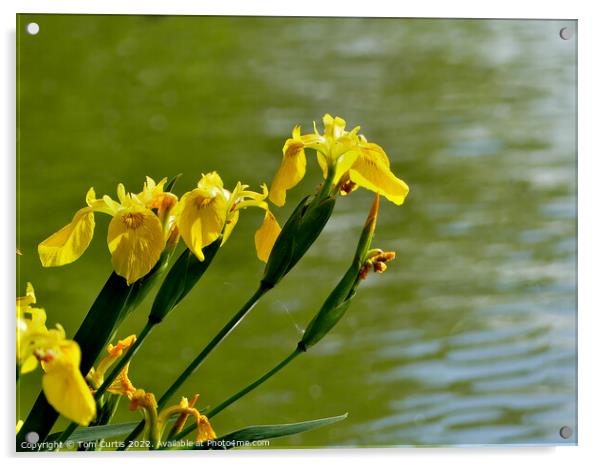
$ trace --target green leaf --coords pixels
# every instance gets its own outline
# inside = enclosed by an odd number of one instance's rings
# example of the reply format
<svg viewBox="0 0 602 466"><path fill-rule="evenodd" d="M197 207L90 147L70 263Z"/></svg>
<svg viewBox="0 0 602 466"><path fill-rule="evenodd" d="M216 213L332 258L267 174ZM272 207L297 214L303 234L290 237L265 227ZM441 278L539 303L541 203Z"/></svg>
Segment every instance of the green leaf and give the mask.
<svg viewBox="0 0 602 466"><path fill-rule="evenodd" d="M82 428L78 428L70 435L69 440L75 442L86 442L115 437L129 433L138 423L139 421L109 425L104 425ZM48 436L47 441L51 442L57 440L63 432L59 432Z"/></svg>
<svg viewBox="0 0 602 466"><path fill-rule="evenodd" d="M299 348L305 351L310 347L317 343L334 327L343 316L345 314L351 303L353 295L351 295L350 298L333 307L322 307L318 314L316 315L308 325L302 339L299 343Z"/></svg>
<svg viewBox="0 0 602 466"><path fill-rule="evenodd" d="M78 427L69 437L69 441L78 442L89 442L97 440L113 438L127 434L138 425L138 421L124 423L86 427ZM61 436L63 432L59 432L49 435L47 441L50 442L55 441ZM175 421L179 416L179 414L174 414L168 420L167 425Z"/></svg>
<svg viewBox="0 0 602 466"><path fill-rule="evenodd" d="M175 184L183 174L181 173L179 173L166 183L164 190L166 192L170 192L172 191Z"/></svg>
<svg viewBox="0 0 602 466"><path fill-rule="evenodd" d="M247 427L237 431L222 436L211 442L204 443L193 447L190 449L229 449L238 446L242 442L250 442L270 439L297 434L329 425L347 418L347 413L339 416L288 424L264 425Z"/></svg>
<svg viewBox="0 0 602 466"><path fill-rule="evenodd" d="M151 311L148 319L155 323L159 322L185 297L196 284L211 264L221 245L221 236L202 250L206 260L201 262L197 258L189 249L184 250L170 270L164 280L154 300Z"/></svg>

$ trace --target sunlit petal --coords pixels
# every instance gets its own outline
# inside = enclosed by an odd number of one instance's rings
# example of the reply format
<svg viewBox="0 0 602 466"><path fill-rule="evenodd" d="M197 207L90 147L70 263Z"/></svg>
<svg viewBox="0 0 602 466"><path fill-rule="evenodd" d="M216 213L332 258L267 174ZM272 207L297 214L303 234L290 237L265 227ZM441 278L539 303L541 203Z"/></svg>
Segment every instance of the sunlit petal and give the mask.
<svg viewBox="0 0 602 466"><path fill-rule="evenodd" d="M215 189L221 190L224 187L222 179L216 171L214 171L203 175L198 183L198 187L203 189L210 190L213 194Z"/></svg>
<svg viewBox="0 0 602 466"><path fill-rule="evenodd" d="M108 246L112 256L112 262L116 273L125 278L128 284L133 283L148 273L154 266L160 257L164 247L164 237L160 220L148 209L122 209L112 220L109 225L108 236Z"/></svg>
<svg viewBox="0 0 602 466"><path fill-rule="evenodd" d="M320 152L316 153L318 163L322 171L322 172L324 179L326 179L328 175L329 164L328 159L325 155Z"/></svg>
<svg viewBox="0 0 602 466"><path fill-rule="evenodd" d="M274 244L281 231L281 228L273 214L268 210L265 215L264 220L260 228L255 232L255 244L258 258L263 262L267 262Z"/></svg>
<svg viewBox="0 0 602 466"><path fill-rule="evenodd" d="M338 183L342 176L346 174L353 165L358 157L358 153L357 150L350 150L339 156L336 164L336 168L335 175L333 181L334 184Z"/></svg>
<svg viewBox="0 0 602 466"><path fill-rule="evenodd" d="M21 312L23 310L27 309L31 304L35 304L36 300L35 291L32 284L29 281L26 286L26 295L22 297L17 297L16 302L17 312Z"/></svg>
<svg viewBox="0 0 602 466"><path fill-rule="evenodd" d="M79 210L74 216L71 222L38 245L38 253L43 266L46 267L59 266L71 263L78 259L88 247L93 236L95 224L94 218L94 214L91 207L86 207Z"/></svg>
<svg viewBox="0 0 602 466"><path fill-rule="evenodd" d="M281 164L272 182L269 195L270 200L276 205L283 206L286 200L286 191L297 185L301 181L305 174L306 166L306 159L303 142L293 139L288 139L283 148L283 156Z"/></svg>
<svg viewBox="0 0 602 466"><path fill-rule="evenodd" d="M226 222L223 233L222 245L227 241L238 221L239 217L239 211L237 210L230 215Z"/></svg>
<svg viewBox="0 0 602 466"><path fill-rule="evenodd" d="M383 149L376 144L369 143L365 143L360 146L358 156L349 171L349 176L352 182L360 186L383 195L389 200L397 205L401 205L404 201L409 191L409 187L405 182L398 178L390 171L388 159Z"/></svg>
<svg viewBox="0 0 602 466"><path fill-rule="evenodd" d="M177 224L182 238L187 246L196 256L200 261L204 260L204 255L202 249L217 239L220 235L225 225L227 212L227 200L220 191L213 198L210 192L203 188L197 188L185 194L180 201L178 207Z"/></svg>
<svg viewBox="0 0 602 466"><path fill-rule="evenodd" d="M45 373L42 378L42 387L48 401L53 408L69 419L81 425L86 426L93 420L96 414L96 404L89 388L79 370L81 355L79 347L75 342L67 341L60 347L60 352L53 361L44 364Z"/></svg>

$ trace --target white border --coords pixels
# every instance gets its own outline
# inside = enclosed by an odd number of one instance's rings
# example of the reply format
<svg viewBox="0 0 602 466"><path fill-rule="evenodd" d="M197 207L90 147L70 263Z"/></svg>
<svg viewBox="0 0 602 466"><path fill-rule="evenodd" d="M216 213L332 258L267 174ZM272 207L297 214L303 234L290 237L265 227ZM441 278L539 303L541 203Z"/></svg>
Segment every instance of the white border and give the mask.
<svg viewBox="0 0 602 466"><path fill-rule="evenodd" d="M375 0L361 2L352 0L255 1L231 0L195 2L191 0L158 0L52 1L20 1L4 0L0 2L3 40L2 57L1 89L6 106L0 114L0 138L3 150L1 187L3 196L4 228L0 229L3 259L1 287L5 313L5 329L13 328L12 313L14 294L14 227L15 197L14 188L15 120L14 37L16 13L192 14L219 15L339 16L467 17L496 18L550 18L579 20L579 329L579 447L539 448L420 449L306 450L212 452L208 455L153 455L141 453L94 456L87 456L84 461L92 463L115 461L139 464L157 464L169 458L197 463L208 460L224 464L243 463L248 466L279 464L286 460L289 465L346 463L353 465L375 460L380 464L398 464L406 462L413 464L480 465L486 460L488 466L526 463L551 465L592 464L599 454L602 393L599 358L602 353L600 346L602 328L600 316L602 312L598 291L602 284L600 244L602 236L600 178L600 109L602 105L599 88L602 78L599 56L602 43L600 17L588 1L562 1L532 2L511 0L492 2L462 0L405 2ZM1 448L9 463L16 461L13 452L13 365L8 356L2 359L5 382L1 384L4 416ZM44 455L20 457L27 463L52 462L78 458L82 461L82 456L70 458ZM5 354L12 355L12 348L7 343Z"/></svg>

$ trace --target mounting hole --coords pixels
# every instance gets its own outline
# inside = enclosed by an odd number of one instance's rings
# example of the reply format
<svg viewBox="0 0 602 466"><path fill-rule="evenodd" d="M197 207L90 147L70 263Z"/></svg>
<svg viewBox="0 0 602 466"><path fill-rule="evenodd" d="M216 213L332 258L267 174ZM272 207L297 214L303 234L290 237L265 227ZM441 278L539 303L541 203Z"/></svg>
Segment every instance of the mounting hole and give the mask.
<svg viewBox="0 0 602 466"><path fill-rule="evenodd" d="M34 444L38 443L38 442L40 438L38 433L33 431L32 432L28 432L25 437L25 438L28 443Z"/></svg>
<svg viewBox="0 0 602 466"><path fill-rule="evenodd" d="M559 32L561 39L566 40L570 40L573 36L573 31L572 29L567 27L563 27Z"/></svg>
<svg viewBox="0 0 602 466"><path fill-rule="evenodd" d="M37 35L39 32L40 28L38 24L34 22L30 23L28 23L26 27L27 33L31 35Z"/></svg>
<svg viewBox="0 0 602 466"><path fill-rule="evenodd" d="M571 428L568 426L562 426L559 432L560 436L564 439L568 439L572 436L573 432Z"/></svg>

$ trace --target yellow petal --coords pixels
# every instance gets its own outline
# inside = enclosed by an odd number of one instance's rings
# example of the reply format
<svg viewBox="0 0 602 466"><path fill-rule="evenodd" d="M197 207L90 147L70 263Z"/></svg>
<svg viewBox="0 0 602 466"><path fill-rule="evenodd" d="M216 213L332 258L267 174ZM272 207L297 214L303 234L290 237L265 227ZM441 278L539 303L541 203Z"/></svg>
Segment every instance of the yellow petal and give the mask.
<svg viewBox="0 0 602 466"><path fill-rule="evenodd" d="M47 317L44 309L35 307L21 308L17 307L17 337L26 337L27 335L36 334L44 335L48 333L48 330L45 324Z"/></svg>
<svg viewBox="0 0 602 466"><path fill-rule="evenodd" d="M135 343L137 339L136 335L132 334L124 339L118 341L117 345L109 344L107 347L107 351L110 357L114 359L119 357L123 355L123 352L129 350Z"/></svg>
<svg viewBox="0 0 602 466"><path fill-rule="evenodd" d="M98 200L91 206L95 212L97 211L106 213L113 216L121 209L121 205L117 202L113 200L110 196L104 195L101 200Z"/></svg>
<svg viewBox="0 0 602 466"><path fill-rule="evenodd" d="M124 352L129 350L133 346L136 341L136 335L131 335L122 340L120 339L116 345L108 344L107 349L108 354L101 359L96 367L97 368L91 368L90 372L87 376L87 379L93 387L99 387L104 382L104 378L108 370L115 361L122 356Z"/></svg>
<svg viewBox="0 0 602 466"><path fill-rule="evenodd" d="M44 325L37 326L27 319L23 318L19 318L17 322L17 346L16 351L17 357L17 361L23 374L33 371L37 366L37 360L34 353L42 354L55 352L65 339L65 333L63 328L57 324L57 328L49 330ZM43 310L31 307L31 311L43 311Z"/></svg>
<svg viewBox="0 0 602 466"><path fill-rule="evenodd" d="M195 440L197 442L204 442L216 439L216 434L211 425L208 418L203 415L199 415L196 420L197 427L196 431Z"/></svg>
<svg viewBox="0 0 602 466"><path fill-rule="evenodd" d="M80 425L87 426L96 415L96 404L89 388L79 370L79 365L81 357L79 346L74 341L65 341L60 350L60 354L52 361L44 365L46 372L42 378L42 386L46 397L51 406L61 414Z"/></svg>
<svg viewBox="0 0 602 466"><path fill-rule="evenodd" d="M223 182L221 178L217 172L214 171L207 174L203 174L199 182L198 183L198 187L210 190L212 189L216 189L220 190L223 189Z"/></svg>
<svg viewBox="0 0 602 466"><path fill-rule="evenodd" d="M324 135L328 138L337 139L343 135L346 124L345 120L339 117L338 116L334 118L329 114L325 114L323 118L324 130Z"/></svg>
<svg viewBox="0 0 602 466"><path fill-rule="evenodd" d="M290 189L299 183L305 174L306 166L306 157L304 151L304 144L300 141L291 138L287 140L283 148L283 158L280 166L272 182L269 195L270 200L277 206L284 206L286 199L286 191Z"/></svg>
<svg viewBox="0 0 602 466"><path fill-rule="evenodd" d="M164 238L161 224L157 216L147 209L129 208L131 209L123 209L115 215L109 225L108 234L108 246L112 256L112 262L116 273L126 279L128 285L143 277L152 269L159 259L164 247Z"/></svg>
<svg viewBox="0 0 602 466"><path fill-rule="evenodd" d="M267 210L262 224L255 234L255 244L258 258L263 262L267 262L274 244L280 233L281 229L275 217L270 211Z"/></svg>
<svg viewBox="0 0 602 466"><path fill-rule="evenodd" d="M28 309L31 304L36 304L36 298L34 289L32 284L29 281L26 286L26 295L22 297L17 297L16 302L17 312L21 312Z"/></svg>
<svg viewBox="0 0 602 466"><path fill-rule="evenodd" d="M360 146L358 155L349 172L350 179L358 185L383 195L392 202L398 205L402 204L410 189L405 182L398 178L390 171L388 159L383 149L376 144L370 143L364 143Z"/></svg>
<svg viewBox="0 0 602 466"><path fill-rule="evenodd" d="M127 204L130 199L129 198L126 192L126 191L125 187L123 183L119 183L117 187L117 195L118 199L121 204Z"/></svg>
<svg viewBox="0 0 602 466"><path fill-rule="evenodd" d="M129 367L129 362L128 362L109 386L106 390L110 393L119 395L124 396L129 398L137 391L133 384L130 380L128 375Z"/></svg>
<svg viewBox="0 0 602 466"><path fill-rule="evenodd" d="M156 183L154 179L146 175L146 180L143 186L143 190L139 193L135 195L147 208L154 208L160 203L160 199L163 194L164 186L167 182L167 178L161 179L159 183Z"/></svg>
<svg viewBox="0 0 602 466"><path fill-rule="evenodd" d="M323 136L316 132L304 135L302 135L298 138L303 142L305 148L313 149L323 154L328 154L329 150L327 141Z"/></svg>
<svg viewBox="0 0 602 466"><path fill-rule="evenodd" d="M30 355L22 362L20 366L20 370L21 374L25 374L31 372L37 368L38 362L34 355Z"/></svg>
<svg viewBox="0 0 602 466"><path fill-rule="evenodd" d="M186 245L196 256L200 261L204 261L204 255L202 249L217 239L221 234L226 222L227 206L227 201L221 191L211 192L203 188L196 188L183 196L178 206L177 223L180 234Z"/></svg>
<svg viewBox="0 0 602 466"><path fill-rule="evenodd" d="M75 215L70 223L55 233L38 245L38 252L43 266L48 267L65 265L75 261L82 255L89 245L93 236L95 224L93 211L91 207L86 207L79 210Z"/></svg>
<svg viewBox="0 0 602 466"><path fill-rule="evenodd" d="M222 245L227 241L238 221L239 217L239 210L236 210L231 214L227 220L225 225L223 234Z"/></svg>
<svg viewBox="0 0 602 466"><path fill-rule="evenodd" d="M317 160L320 167L321 168L324 179L326 179L328 174L329 165L328 160L326 156L320 152L317 152Z"/></svg>
<svg viewBox="0 0 602 466"><path fill-rule="evenodd" d="M335 140L332 145L330 154L333 159L338 162L338 159L344 154L354 149L358 146L358 139L356 135L351 133L346 133Z"/></svg>

